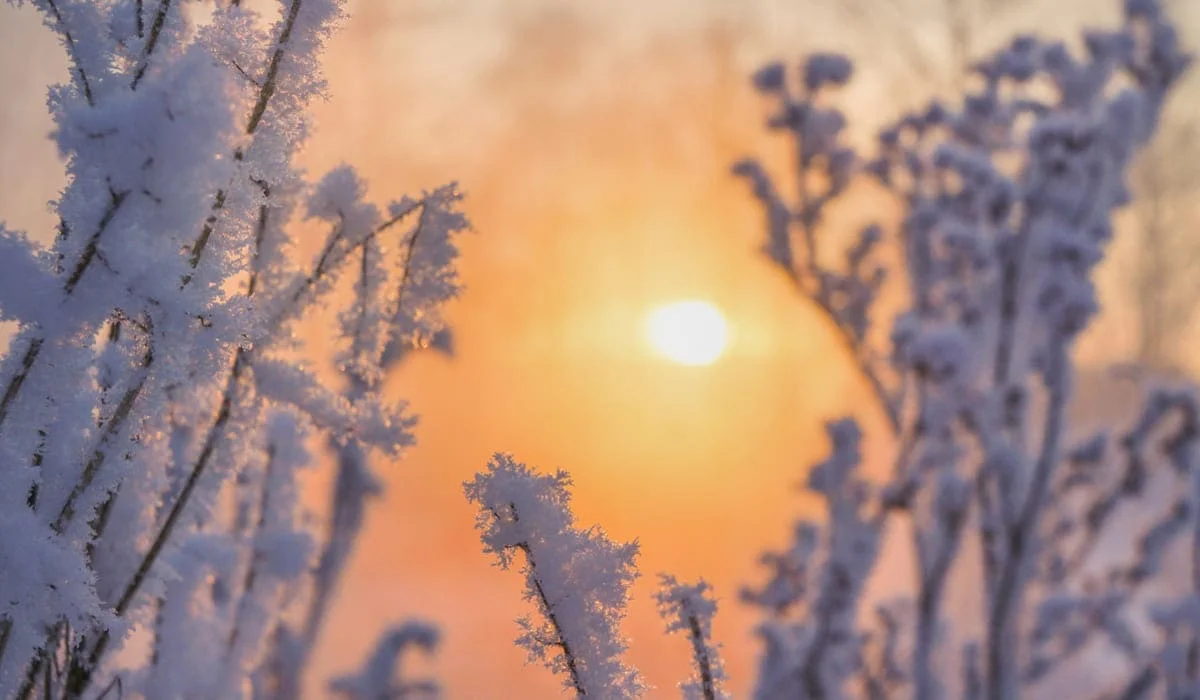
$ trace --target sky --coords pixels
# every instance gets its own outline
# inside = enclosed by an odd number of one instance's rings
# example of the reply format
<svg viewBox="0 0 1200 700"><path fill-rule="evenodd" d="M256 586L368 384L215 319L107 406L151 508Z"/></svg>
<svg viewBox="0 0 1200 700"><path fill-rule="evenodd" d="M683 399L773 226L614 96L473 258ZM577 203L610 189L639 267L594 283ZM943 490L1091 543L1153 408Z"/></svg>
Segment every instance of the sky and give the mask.
<svg viewBox="0 0 1200 700"><path fill-rule="evenodd" d="M758 254L761 219L747 192L727 174L730 162L749 153L780 163L779 145L761 132L763 108L746 85L746 76L766 58L796 60L809 49L847 50L859 63L859 78L843 98L855 113L854 137L864 140L875 126L938 89L950 75L918 75L907 61L914 48L937 66L947 55L935 0L871 0L866 20L855 20L849 0L619 0L585 3L562 0L355 0L347 26L328 48L329 100L316 106L313 137L301 161L315 174L344 161L359 167L380 201L454 179L464 188L474 229L462 246L465 292L449 311L456 338L456 357L419 356L400 370L388 387L422 415L417 444L399 463L377 465L389 490L374 506L321 649L314 679L347 669L360 659L387 623L416 614L443 625L446 644L430 666L453 698L555 697L557 682L508 642L518 634L513 619L525 612L517 573L497 571L482 554L461 485L498 450L538 467L572 472L580 523L602 525L615 539L640 541L642 573L625 631L631 636L630 658L666 698L685 673L686 641L664 635L649 596L658 571L712 581L721 605L715 629L738 697L745 694L754 665L753 613L736 602L738 586L756 581L755 561L762 548L784 544L794 516L817 513L795 487L825 449L822 422L852 412L868 426L868 455L884 456L877 411L823 321ZM0 4L0 211L8 224L44 238L52 224L44 204L61 185L62 171L45 136L44 86L62 77L62 57L30 11ZM648 349L642 329L646 315L666 302L703 298L725 312L732 340L724 356L710 367L687 367L664 360ZM1111 21L1117 2L1025 0L995 21L980 21L976 42L985 48L1019 27L1065 34L1082 22ZM1119 355L1125 335L1119 309L1107 322L1105 341L1084 347L1098 362ZM869 198L836 215L848 225L891 216L886 202ZM1184 30L1200 36L1195 6Z"/></svg>

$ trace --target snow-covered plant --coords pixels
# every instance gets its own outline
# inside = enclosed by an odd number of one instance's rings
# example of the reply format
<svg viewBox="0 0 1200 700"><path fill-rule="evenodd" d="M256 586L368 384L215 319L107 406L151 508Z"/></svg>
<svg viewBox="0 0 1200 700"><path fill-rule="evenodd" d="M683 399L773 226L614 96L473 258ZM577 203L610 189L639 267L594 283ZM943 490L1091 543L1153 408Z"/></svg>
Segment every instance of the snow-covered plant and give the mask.
<svg viewBox="0 0 1200 700"><path fill-rule="evenodd" d="M874 566L880 543L884 511L870 500L870 487L855 473L861 460L859 448L861 437L857 423L844 419L826 427L834 447L829 459L811 470L807 486L825 500L829 522L824 529L825 542L819 542L821 528L814 522L797 523L795 547L783 554L764 557L763 561L772 571L772 577L761 591L744 590L743 598L770 611L770 620L760 628L766 646L755 693L758 698L795 697L817 697L835 699L847 697L846 683L860 668L857 615L867 577Z"/></svg>
<svg viewBox="0 0 1200 700"><path fill-rule="evenodd" d="M872 390L897 446L892 473L881 486L856 477L858 429L844 420L830 428L834 454L808 481L828 503L828 524L801 523L790 550L767 557L772 579L746 597L769 613L761 631L766 647L756 693L760 698L959 697L998 700L1033 697L1063 672L1105 668L1108 674L1074 675L1071 697L1092 697L1097 683L1117 679L1119 697L1191 697L1200 687L1198 606L1200 587L1192 575L1166 586L1166 551L1178 544L1194 572L1200 565L1200 464L1196 464L1199 406L1192 391L1164 389L1153 394L1139 420L1115 442L1107 435L1077 435L1066 414L1075 368L1071 349L1098 309L1092 277L1111 237L1113 212L1129 200L1126 178L1131 159L1156 129L1161 104L1190 61L1156 0L1125 0L1123 27L1085 32L1081 57L1061 43L1023 36L975 67L975 85L959 106L934 104L880 132L878 156L860 160L842 141L845 117L830 105L830 91L850 79L850 61L830 54L810 57L795 80L780 63L761 69L753 82L776 107L769 126L784 133L795 156L796 195L786 198L757 161L742 161L734 170L749 180L767 218L767 254L830 321ZM848 246L831 237L823 215L861 170L882 184L902 205L903 216L894 239L869 225ZM874 571L881 537L911 535L917 578L910 594L880 606L872 624L861 593ZM890 348L882 349L873 334L885 272L904 283L906 306L891 325ZM962 609L948 625L947 594L953 578L979 591L975 625ZM1139 500L1153 519L1149 526L1114 514ZM1168 505L1142 498L1158 480L1167 482ZM902 263L887 267L878 251L894 243Z"/></svg>
<svg viewBox="0 0 1200 700"><path fill-rule="evenodd" d="M67 185L56 202L57 234L46 247L0 225L0 318L20 326L0 369L0 697L298 697L304 669L370 495L379 489L366 461L372 452L394 456L412 442L413 415L381 394L383 378L410 349L428 347L442 329L439 306L456 293L454 236L466 226L453 185L380 208L364 200L364 183L346 166L311 183L292 161L306 134L306 105L323 91L318 55L342 16L340 0L280 0L265 17L238 1L185 3L174 0L30 0L67 51L71 81L50 90L56 142L67 166ZM318 460L307 450L320 435L334 448L338 473L327 534L311 531L297 498L302 471ZM303 339L304 319L330 305L340 311L339 366L346 389L329 389ZM384 688L402 643L386 636L361 681L340 686L359 694ZM310 259L303 231L326 230Z"/></svg>
<svg viewBox="0 0 1200 700"><path fill-rule="evenodd" d="M667 633L682 632L687 635L691 648L692 663L695 669L695 676L680 685L685 700L726 700L731 697L723 688L726 678L722 661L712 635L712 622L718 606L712 596L712 590L708 583L702 580L695 584L680 583L673 575L660 574L661 587L656 596L661 615L667 620Z"/></svg>
<svg viewBox="0 0 1200 700"><path fill-rule="evenodd" d="M517 622L523 630L516 643L527 650L530 661L540 661L563 678L564 687L581 697L615 700L640 697L645 690L639 674L621 659L627 645L618 627L625 614L629 587L637 575L635 563L639 544L612 542L600 528L579 529L570 508L570 478L563 470L551 475L538 474L504 454L495 454L485 471L464 485L467 499L478 506L477 524L486 553L494 555L500 567L507 569L521 555L526 599L534 603L537 617L524 616Z"/></svg>

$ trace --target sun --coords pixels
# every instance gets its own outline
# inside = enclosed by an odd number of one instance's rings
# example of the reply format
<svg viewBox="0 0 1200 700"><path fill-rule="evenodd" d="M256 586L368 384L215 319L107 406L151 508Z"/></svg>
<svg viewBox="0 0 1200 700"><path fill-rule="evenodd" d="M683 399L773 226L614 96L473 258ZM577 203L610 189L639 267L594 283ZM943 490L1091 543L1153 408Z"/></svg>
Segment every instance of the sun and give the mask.
<svg viewBox="0 0 1200 700"><path fill-rule="evenodd" d="M676 363L691 366L709 366L720 358L726 348L728 339L728 329L726 320L719 308L709 302L701 300L684 300L660 306L652 310L645 319L645 332L647 341L656 353Z"/></svg>

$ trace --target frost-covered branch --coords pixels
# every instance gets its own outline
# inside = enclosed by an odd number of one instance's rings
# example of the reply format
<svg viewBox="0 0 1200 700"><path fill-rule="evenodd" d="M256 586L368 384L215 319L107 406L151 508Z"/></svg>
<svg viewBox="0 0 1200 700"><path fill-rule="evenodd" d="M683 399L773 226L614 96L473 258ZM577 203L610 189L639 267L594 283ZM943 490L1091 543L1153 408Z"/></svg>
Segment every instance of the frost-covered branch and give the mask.
<svg viewBox="0 0 1200 700"><path fill-rule="evenodd" d="M516 642L528 651L530 659L542 661L551 671L564 675L564 686L580 697L612 699L640 697L645 690L638 673L620 659L627 646L617 627L624 616L629 587L637 574L634 561L638 551L637 543L622 544L611 541L599 528L577 529L570 507L569 476L561 471L552 475L540 475L506 455L496 454L488 464L488 469L463 486L468 500L478 505L477 525L487 553L494 555L501 568L509 568L518 554L522 556L527 598L533 601L541 620L525 617L518 621L523 631Z"/></svg>
<svg viewBox="0 0 1200 700"><path fill-rule="evenodd" d="M870 259L881 232L875 226L864 229L854 247L846 252L843 271L830 265L820 248L824 208L847 190L853 176L857 155L840 141L847 120L839 110L824 105L828 92L850 81L853 66L843 55L815 54L807 59L797 86L790 85L784 65L774 62L754 74L755 88L776 102L776 110L768 122L769 128L786 132L794 157L797 186L796 198L791 204L782 196L760 164L752 159L740 160L734 167L734 174L749 180L767 218L768 239L763 251L784 270L797 289L817 306L834 326L838 339L856 364L894 430L899 428L896 389L888 386L880 364L868 341L869 313L884 280L884 270Z"/></svg>

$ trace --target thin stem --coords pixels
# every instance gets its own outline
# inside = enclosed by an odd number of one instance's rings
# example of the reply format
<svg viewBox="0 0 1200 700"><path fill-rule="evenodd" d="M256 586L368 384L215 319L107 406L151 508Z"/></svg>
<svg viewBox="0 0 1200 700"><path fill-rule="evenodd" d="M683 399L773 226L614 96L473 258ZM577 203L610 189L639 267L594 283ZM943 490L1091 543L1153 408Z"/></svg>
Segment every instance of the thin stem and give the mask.
<svg viewBox="0 0 1200 700"><path fill-rule="evenodd" d="M149 337L147 349L141 361L140 377L127 389L118 405L104 427L96 449L84 468L81 478L77 481L61 509L52 526L56 533L61 534L72 519L75 513L75 503L91 484L96 474L106 459L105 446L122 427L131 414L136 401L140 396L150 375L150 370L154 360L153 338Z"/></svg>
<svg viewBox="0 0 1200 700"><path fill-rule="evenodd" d="M35 337L30 343L22 359L20 368L10 380L2 398L0 398L0 425L3 425L12 404L22 387L33 367L44 343L44 337Z"/></svg>
<svg viewBox="0 0 1200 700"><path fill-rule="evenodd" d="M156 535L114 608L114 614L118 617L124 616L172 533L182 513L214 453L217 441L222 434L232 412L233 395L241 375L247 364L247 352L239 347L214 422L206 436L201 452L189 473L181 491ZM106 648L110 637L106 629L100 635L87 660L86 664L82 664L79 674L71 686L79 692L86 688Z"/></svg>
<svg viewBox="0 0 1200 700"><path fill-rule="evenodd" d="M260 273L262 247L265 240L269 219L269 209L266 203L259 205L259 210L255 228L254 254L251 263L251 269L247 289L247 296L252 298L255 293ZM264 197L269 198L270 194L270 187L264 180L252 179L262 191Z"/></svg>
<svg viewBox="0 0 1200 700"><path fill-rule="evenodd" d="M822 663L830 641L829 636L834 617L840 609L835 600L823 600L817 607L815 629L812 642L803 662L798 669L805 697L811 700L819 700L826 697L824 681L821 676ZM839 591L847 591L850 586L850 575L839 562L831 562L829 574L833 580L829 587Z"/></svg>
<svg viewBox="0 0 1200 700"><path fill-rule="evenodd" d="M160 0L158 7L150 27L149 35L146 42L142 58L136 71L131 86L131 90L137 90L138 86L148 69L152 55L156 48L169 11L171 6L171 0ZM139 1L137 16L138 32L140 37L142 29L142 15Z"/></svg>
<svg viewBox="0 0 1200 700"><path fill-rule="evenodd" d="M800 134L800 130L793 131L795 138L794 149L797 174L797 191L799 210L796 218L799 222L805 245L805 262L808 273L816 286L814 292L820 304L824 305L826 299L825 286L819 263L815 226L816 215L808 187L808 171L810 164L810 159L806 157L804 150L804 141Z"/></svg>
<svg viewBox="0 0 1200 700"><path fill-rule="evenodd" d="M335 256L336 249L344 234L344 229L340 226L333 231L325 245L312 272L296 284L288 305L279 310L272 319L270 325L276 326L284 321L292 312L304 295L323 279L330 269L337 267L347 257L369 242L400 222L415 210L426 205L422 202L402 211L380 224L367 235L356 241L352 241L345 251Z"/></svg>
<svg viewBox="0 0 1200 700"><path fill-rule="evenodd" d="M111 518L114 503L119 492L119 488L109 491L105 499L99 507L95 516L89 523L92 534L86 546L86 551L89 567L94 568L94 559L96 543L104 533Z"/></svg>
<svg viewBox="0 0 1200 700"><path fill-rule="evenodd" d="M96 230L88 241L75 267L65 283L64 289L65 295L70 296L86 271L96 257L100 238L116 215L127 196L129 192L122 192L110 191L110 201L100 220Z"/></svg>
<svg viewBox="0 0 1200 700"><path fill-rule="evenodd" d="M192 247L188 265L193 269L197 267L200 261L215 228L219 213L223 210L226 197L226 192L223 188L216 192L210 214L206 219L200 234ZM191 278L190 274L184 277L184 285L190 282Z"/></svg>
<svg viewBox="0 0 1200 700"><path fill-rule="evenodd" d="M97 228L88 241L74 269L64 284L64 293L68 298L72 295L83 275L96 257L100 238L111 223L126 199L127 193L110 191L110 201L98 224ZM44 337L35 337L30 343L22 360L20 369L11 378L0 401L0 425L3 425L12 405L33 368L44 345Z"/></svg>
<svg viewBox="0 0 1200 700"><path fill-rule="evenodd" d="M125 201L128 194L110 191L110 201L99 222L96 230L90 238L74 269L64 284L64 293L68 298L72 295L81 278L95 258L100 238L111 223ZM31 341L22 360L20 369L11 378L0 401L0 426L2 426L12 405L33 368L44 346L45 338L38 336Z"/></svg>
<svg viewBox="0 0 1200 700"><path fill-rule="evenodd" d="M293 0L284 21L278 40L269 60L265 78L259 90L255 104L250 114L245 132L247 136L253 137L259 127L277 87L278 70L293 31L303 0ZM211 212L191 250L189 265L194 269L198 266L215 227L219 214L223 210L226 198L226 192L223 188L216 193ZM234 155L235 162L244 159L244 151L239 148ZM191 281L191 274L182 279L185 286Z"/></svg>
<svg viewBox="0 0 1200 700"><path fill-rule="evenodd" d="M840 322L836 313L822 298L815 296L807 289L798 275L792 274L791 279L799 291L816 303L817 307L835 328L837 339L854 362L856 368L875 396L893 434L898 434L902 428L899 412L881 378L871 365L868 357L864 355L862 348L850 331Z"/></svg>
<svg viewBox="0 0 1200 700"><path fill-rule="evenodd" d="M260 556L257 550L258 540L266 529L267 517L270 501L271 477L277 451L275 445L271 444L267 448L259 502L259 516L252 539L252 554L245 573L239 607L244 611L245 607L251 604L252 596L257 578ZM240 636L241 627L240 622L244 616L239 614L235 619L227 641L227 655L232 654Z"/></svg>
<svg viewBox="0 0 1200 700"><path fill-rule="evenodd" d="M419 239L427 224L427 207L423 204L419 207L421 211L415 230L409 240L405 255L402 275L399 285L397 303L398 312L403 310L404 295L410 281L415 253Z"/></svg>
<svg viewBox="0 0 1200 700"><path fill-rule="evenodd" d="M49 9L59 33L63 37L64 45L73 65L78 80L88 105L94 107L95 101L89 79L82 65L72 33L68 30L55 0L46 0L46 5Z"/></svg>
<svg viewBox="0 0 1200 700"><path fill-rule="evenodd" d="M1010 373L1016 337L1015 330L1019 307L1018 298L1020 293L1021 259L1024 254L1024 237L1017 238L1016 249L1004 260L1002 268L1000 303L1000 327L998 335L993 377L994 384L1002 390L1007 384Z"/></svg>
<svg viewBox="0 0 1200 700"><path fill-rule="evenodd" d="M36 655L30 664L23 682L15 697L19 700L28 700L36 687L38 678L47 662L49 650L57 645L63 624L61 620L47 631L47 640L42 648L37 650ZM48 694L43 700L49 700Z"/></svg>
<svg viewBox="0 0 1200 700"><path fill-rule="evenodd" d="M947 576L957 551L966 519L967 508L962 507L949 514L945 523L945 536L935 561L927 574L923 571L918 597L918 616L914 655L913 653L915 698L931 699L937 696L937 682L932 666L932 658L935 646L939 605Z"/></svg>
<svg viewBox="0 0 1200 700"><path fill-rule="evenodd" d="M12 620L8 618L0 619L0 664L2 664L3 660L11 634L13 625Z"/></svg>
<svg viewBox="0 0 1200 700"><path fill-rule="evenodd" d="M214 422L206 436L200 453L192 467L182 489L150 546L115 607L115 613L119 616L124 615L173 530L215 451L216 444L231 416L234 394L241 376L248 363L248 353L240 347L236 354Z"/></svg>
<svg viewBox="0 0 1200 700"><path fill-rule="evenodd" d="M1032 480L1018 518L1008 529L1006 556L999 575L988 621L987 678L989 700L1009 700L1014 697L1016 677L1012 662L1017 650L1012 647L1012 637L1015 632L1015 614L1019 609L1028 554L1033 550L1036 532L1050 479L1058 460L1067 399L1070 368L1064 344L1058 339L1053 348L1053 365L1047 375L1049 397L1042 440L1042 448L1034 468Z"/></svg>
<svg viewBox="0 0 1200 700"><path fill-rule="evenodd" d="M693 658L696 663L701 682L702 693L705 700L716 700L715 686L711 660L701 625L696 615L689 613L687 617L688 622L689 634L693 649Z"/></svg>
<svg viewBox="0 0 1200 700"><path fill-rule="evenodd" d="M246 134L254 135L267 108L270 99L275 92L278 71L302 4L303 0L293 0L286 17L275 49L271 56L259 95L248 122Z"/></svg>
<svg viewBox="0 0 1200 700"><path fill-rule="evenodd" d="M528 543L522 542L514 546L525 554L527 561L532 572L530 576L540 605L555 633L555 639L551 643L561 649L571 684L579 696L584 696L588 694L582 683L574 653L540 581L536 574L537 566L533 553ZM513 511L514 520L518 519L514 506Z"/></svg>
<svg viewBox="0 0 1200 700"><path fill-rule="evenodd" d="M562 652L571 685L580 697L587 695L587 691L583 685L578 669L576 657L537 574L537 563L530 546L527 542L519 542L512 546L524 553L530 570L529 579L532 583L540 606L555 633L555 640L548 642L559 647ZM509 507L514 523L519 521L519 515L515 503L510 503ZM493 511L494 516L499 517L499 514Z"/></svg>

